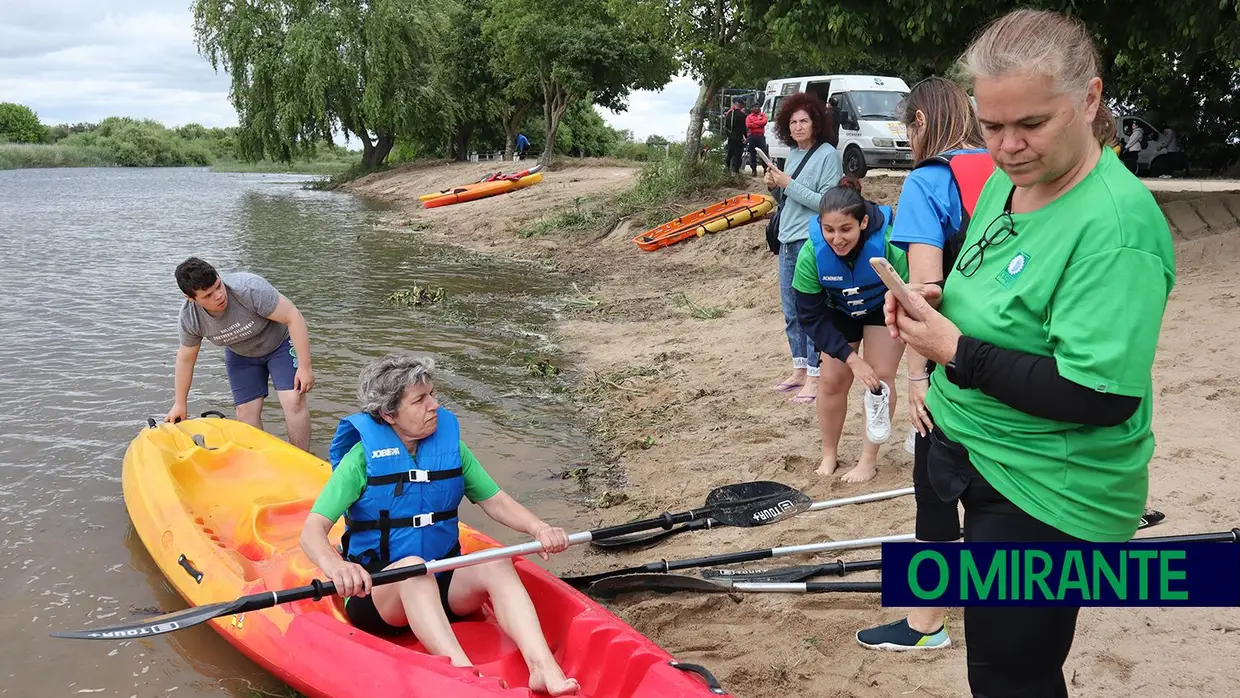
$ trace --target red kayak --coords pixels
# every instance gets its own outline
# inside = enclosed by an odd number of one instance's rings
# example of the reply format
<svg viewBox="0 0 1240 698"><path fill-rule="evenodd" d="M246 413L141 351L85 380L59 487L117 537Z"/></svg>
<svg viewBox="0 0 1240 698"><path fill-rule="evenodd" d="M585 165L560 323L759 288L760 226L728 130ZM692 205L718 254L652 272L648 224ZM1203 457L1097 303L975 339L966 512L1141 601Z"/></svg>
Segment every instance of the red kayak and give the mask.
<svg viewBox="0 0 1240 698"><path fill-rule="evenodd" d="M329 464L266 433L233 419L199 418L143 429L126 452L122 473L124 498L133 526L162 572L188 604L200 606L256 593L304 586L320 573L299 548L301 525L331 472ZM318 601L306 600L212 620L208 623L237 649L307 697L324 698L532 698L528 672L519 650L500 628L489 606L452 627L477 670L452 667L447 658L430 655L410 634L394 640L363 633L346 622L341 598L333 596ZM577 679L585 698L687 698L717 695L699 675L677 667L667 652L588 597L528 560L517 558L513 561L538 613L548 643L566 675ZM460 540L464 554L500 545L494 540L462 524ZM330 532L334 544L343 531L343 521Z"/></svg>

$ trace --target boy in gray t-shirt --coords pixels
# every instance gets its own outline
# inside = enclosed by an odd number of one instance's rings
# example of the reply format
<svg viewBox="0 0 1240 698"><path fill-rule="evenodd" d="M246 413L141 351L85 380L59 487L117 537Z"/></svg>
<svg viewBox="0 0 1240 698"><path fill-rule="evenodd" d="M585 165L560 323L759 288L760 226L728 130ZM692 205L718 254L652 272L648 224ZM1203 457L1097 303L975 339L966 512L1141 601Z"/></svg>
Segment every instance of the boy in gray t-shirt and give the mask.
<svg viewBox="0 0 1240 698"><path fill-rule="evenodd" d="M224 348L226 368L238 419L262 430L261 413L264 399L268 396L268 379L274 384L285 415L290 444L309 451L309 418L305 395L314 384L306 320L294 305L261 276L243 272L220 275L206 261L191 257L177 267L175 277L186 298L179 315L180 347L177 354L175 377L175 403L165 419L171 423L186 418L188 395L197 356L204 338Z"/></svg>

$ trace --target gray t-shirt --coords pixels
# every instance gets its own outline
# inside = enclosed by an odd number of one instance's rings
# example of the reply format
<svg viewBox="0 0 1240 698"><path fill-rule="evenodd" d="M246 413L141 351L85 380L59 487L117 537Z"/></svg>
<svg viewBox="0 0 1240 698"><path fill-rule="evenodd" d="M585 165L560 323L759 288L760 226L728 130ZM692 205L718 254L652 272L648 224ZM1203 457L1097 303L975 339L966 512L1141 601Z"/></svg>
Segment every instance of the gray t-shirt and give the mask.
<svg viewBox="0 0 1240 698"><path fill-rule="evenodd" d="M204 337L218 346L226 347L240 356L261 357L274 351L288 336L287 326L266 318L276 309L280 293L263 277L251 273L237 272L221 274L228 296L228 305L220 316L213 316L198 304L187 299L181 309L179 318L181 346L198 347Z"/></svg>

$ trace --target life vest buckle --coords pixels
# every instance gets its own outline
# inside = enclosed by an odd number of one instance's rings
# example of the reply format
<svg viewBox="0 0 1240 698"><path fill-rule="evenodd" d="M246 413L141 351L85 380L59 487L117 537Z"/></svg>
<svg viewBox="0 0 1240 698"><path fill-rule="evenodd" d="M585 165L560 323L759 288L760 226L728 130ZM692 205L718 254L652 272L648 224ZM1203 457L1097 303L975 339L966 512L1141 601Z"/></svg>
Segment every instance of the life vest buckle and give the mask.
<svg viewBox="0 0 1240 698"><path fill-rule="evenodd" d="M846 303L851 306L864 305L866 301L863 299L856 300L850 300Z"/></svg>
<svg viewBox="0 0 1240 698"><path fill-rule="evenodd" d="M851 287L853 288L841 289L840 293L844 296L850 296L857 295L860 291L860 287Z"/></svg>
<svg viewBox="0 0 1240 698"><path fill-rule="evenodd" d="M410 469L408 473L409 482L414 483L429 483L430 479L429 475L430 471L426 470Z"/></svg>
<svg viewBox="0 0 1240 698"><path fill-rule="evenodd" d="M422 514L419 514L412 517L413 525L414 528L420 528L429 526L434 523L434 514L430 513L426 513Z"/></svg>

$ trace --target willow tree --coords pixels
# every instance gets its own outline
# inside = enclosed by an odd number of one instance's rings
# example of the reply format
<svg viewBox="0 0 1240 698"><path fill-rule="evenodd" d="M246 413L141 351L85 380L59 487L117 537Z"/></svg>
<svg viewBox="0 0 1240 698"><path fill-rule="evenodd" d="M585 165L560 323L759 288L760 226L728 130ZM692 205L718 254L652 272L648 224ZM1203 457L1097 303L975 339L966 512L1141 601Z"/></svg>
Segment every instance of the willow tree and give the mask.
<svg viewBox="0 0 1240 698"><path fill-rule="evenodd" d="M330 142L337 131L362 141L364 167L371 170L384 162L398 135L435 116L436 71L431 47L443 31L437 0L266 0L259 2L228 0L195 0L193 7L195 37L200 51L217 71L222 68L231 75L230 97L239 117L238 144L243 158L287 160L312 151L316 143Z"/></svg>
<svg viewBox="0 0 1240 698"><path fill-rule="evenodd" d="M622 21L626 13L615 11L614 5L623 4L627 0L615 0L611 3L594 0L494 0L492 13L485 23L486 34L498 49L494 59L501 71L511 76L511 89L528 92L535 91L541 97L546 133L542 162L549 164L555 149L556 132L566 109L574 102L593 94L595 104L617 111L625 109L628 95L633 89L660 89L670 80L676 65L671 51L637 23Z"/></svg>

